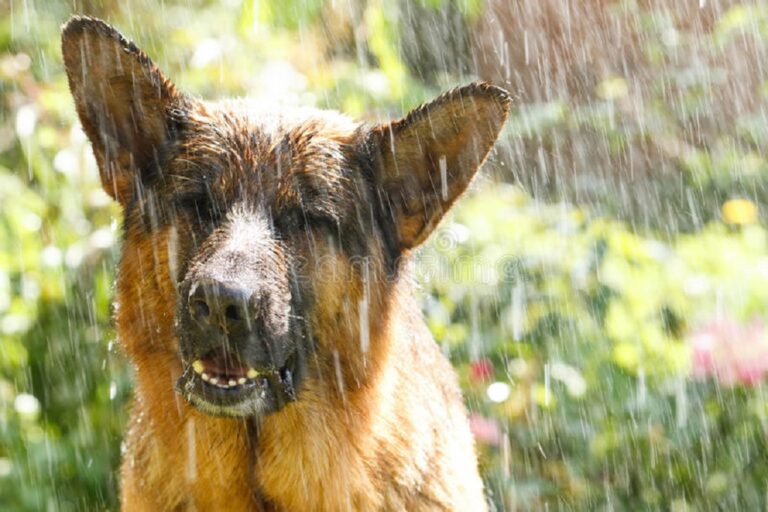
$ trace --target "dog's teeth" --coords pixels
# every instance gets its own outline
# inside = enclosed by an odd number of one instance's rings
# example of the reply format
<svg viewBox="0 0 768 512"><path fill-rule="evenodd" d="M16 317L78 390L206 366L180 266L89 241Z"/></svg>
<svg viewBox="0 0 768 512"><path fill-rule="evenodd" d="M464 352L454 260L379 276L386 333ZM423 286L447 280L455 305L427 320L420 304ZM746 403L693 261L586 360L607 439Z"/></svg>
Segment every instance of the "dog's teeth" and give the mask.
<svg viewBox="0 0 768 512"><path fill-rule="evenodd" d="M238 384L243 385L247 382L247 379L243 377L242 377L237 380Z"/></svg>
<svg viewBox="0 0 768 512"><path fill-rule="evenodd" d="M208 382L210 378L208 374L207 373L203 373L202 372L201 377L204 381Z"/></svg>
<svg viewBox="0 0 768 512"><path fill-rule="evenodd" d="M230 386L234 386L238 383L233 379L231 379L228 381L228 385Z"/></svg>
<svg viewBox="0 0 768 512"><path fill-rule="evenodd" d="M192 363L192 367L194 371L198 374L202 374L204 370L204 365L202 361L200 360L196 360Z"/></svg>
<svg viewBox="0 0 768 512"><path fill-rule="evenodd" d="M252 368L250 368L247 372L247 377L250 379L254 379L258 377L259 376L259 372L256 370Z"/></svg>
<svg viewBox="0 0 768 512"><path fill-rule="evenodd" d="M218 383L218 378L214 377L212 378L210 378L209 382L214 385L217 385Z"/></svg>

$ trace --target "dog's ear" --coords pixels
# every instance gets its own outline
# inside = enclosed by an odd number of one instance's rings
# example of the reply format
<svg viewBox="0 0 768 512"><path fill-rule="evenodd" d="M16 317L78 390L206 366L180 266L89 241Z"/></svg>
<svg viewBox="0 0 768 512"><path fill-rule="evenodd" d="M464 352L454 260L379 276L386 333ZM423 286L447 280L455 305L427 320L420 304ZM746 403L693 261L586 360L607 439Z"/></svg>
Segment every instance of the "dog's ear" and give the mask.
<svg viewBox="0 0 768 512"><path fill-rule="evenodd" d="M391 216L400 250L411 249L423 242L434 229L449 208L467 188L495 142L508 115L511 99L506 91L485 83L475 83L445 93L435 100L412 111L403 119L373 129L371 136L376 186L385 216Z"/></svg>
<svg viewBox="0 0 768 512"><path fill-rule="evenodd" d="M111 26L97 19L75 15L62 27L62 52L70 87L82 125L92 144L99 167L103 188L114 198L125 205L130 198L133 190L143 175L157 171L170 137L169 112L182 97L146 55Z"/></svg>

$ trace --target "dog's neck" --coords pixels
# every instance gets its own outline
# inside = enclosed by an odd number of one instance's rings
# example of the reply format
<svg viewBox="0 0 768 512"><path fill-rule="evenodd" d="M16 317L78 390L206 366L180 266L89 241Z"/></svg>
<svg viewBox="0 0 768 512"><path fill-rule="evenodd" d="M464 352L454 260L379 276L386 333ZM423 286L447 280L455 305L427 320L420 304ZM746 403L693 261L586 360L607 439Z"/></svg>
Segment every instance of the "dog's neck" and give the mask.
<svg viewBox="0 0 768 512"><path fill-rule="evenodd" d="M365 501L381 495L374 488L376 483L369 473L368 463L378 456L377 436L381 418L397 417L388 410L396 405L396 375L380 369L394 367L385 359L393 356L396 349L394 337L396 326L386 324L371 332L371 350L368 369L364 380L354 383L342 383L334 376L330 382L313 380L314 385L304 388L298 401L278 413L264 417L259 433L256 473L259 485L266 494L273 497L289 510L308 510L312 508L331 510L338 508L338 496L349 496L351 509L382 509L382 503ZM342 445L335 441L339 438L347 440ZM318 495L318 489L326 490Z"/></svg>

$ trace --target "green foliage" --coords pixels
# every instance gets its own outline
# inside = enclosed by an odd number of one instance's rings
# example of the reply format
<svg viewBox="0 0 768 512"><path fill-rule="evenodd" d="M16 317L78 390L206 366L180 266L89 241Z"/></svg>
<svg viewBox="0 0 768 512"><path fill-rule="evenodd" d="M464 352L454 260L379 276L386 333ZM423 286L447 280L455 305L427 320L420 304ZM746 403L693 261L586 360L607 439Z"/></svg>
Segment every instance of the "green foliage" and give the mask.
<svg viewBox="0 0 768 512"><path fill-rule="evenodd" d="M481 187L457 212L421 255L418 266L432 330L458 365L471 409L495 419L508 437L500 446L484 445L484 466L499 506L538 509L548 504L572 510L592 510L610 506L623 510L652 509L683 501L698 510L737 505L738 510L762 507L762 479L767 476L766 409L762 388L725 390L709 382L690 379L690 349L685 338L692 327L717 313L735 318L751 318L768 307L767 274L754 271L765 264L768 231L756 225L732 230L715 221L694 234L682 235L669 242L634 233L627 226L566 204L544 206L533 201L516 187L497 185ZM485 393L492 380L510 385L510 396L497 404ZM473 377L472 365L479 360L491 361L495 370L488 378Z"/></svg>
<svg viewBox="0 0 768 512"><path fill-rule="evenodd" d="M0 152L0 267L0 508L5 510L80 509L108 506L116 501L114 469L119 459L119 441L125 418L125 402L130 386L123 364L109 355L108 344L113 338L108 320L111 295L116 211L98 185L97 174L82 133L73 129L74 113L59 70L52 79L42 61L30 59L34 37L26 32L0 49L0 87L3 92L1 131L9 135ZM44 55L55 60L56 42L38 48ZM46 27L45 34L56 34L55 25ZM4 18L3 31L13 29Z"/></svg>
<svg viewBox="0 0 768 512"><path fill-rule="evenodd" d="M518 187L488 180L474 190L418 256L417 270L428 325L458 368L471 413L488 418L486 437L478 431L482 468L496 507L511 510L757 510L765 508L768 415L763 385L747 380L725 385L696 377L690 339L715 318L745 325L768 310L768 235L755 210L768 169L762 151L768 143L764 118L757 107L719 115L716 86L723 78L714 63L746 39L762 45L768 34L765 3L731 7L694 46L708 57L692 67L679 65L681 48L695 48L664 12L621 1L612 10L629 20L652 70L642 92L626 77L611 74L598 82L592 101L577 104L565 96L544 103L519 105L506 130L503 148L514 148L521 141L550 150L573 134L590 133L610 154L621 155L640 140L649 154L662 147L684 185L682 194L664 178L648 178L655 202L637 218L617 219L612 187L601 202L590 205L534 201ZM0 474L0 510L116 510L119 448L131 391L130 372L119 353L109 317L121 213L101 190L89 147L77 125L59 55L58 25L70 14L70 2L16 1L0 19ZM395 116L437 93L403 57L401 3L391 0L321 2L316 0L219 2L193 1L156 3L140 0L126 3L87 2L86 11L113 21L138 42L184 90L208 97L248 95L270 101L334 108L373 120ZM473 24L482 16L482 0L419 0L419 7L437 12L449 5ZM685 128L700 117L718 120L704 144L691 144ZM586 158L597 174L609 173L610 160ZM432 80L442 88L466 80L457 74ZM631 106L641 92L647 115L639 119ZM754 93L757 106L768 99L768 86L763 82ZM749 198L722 204L729 195Z"/></svg>

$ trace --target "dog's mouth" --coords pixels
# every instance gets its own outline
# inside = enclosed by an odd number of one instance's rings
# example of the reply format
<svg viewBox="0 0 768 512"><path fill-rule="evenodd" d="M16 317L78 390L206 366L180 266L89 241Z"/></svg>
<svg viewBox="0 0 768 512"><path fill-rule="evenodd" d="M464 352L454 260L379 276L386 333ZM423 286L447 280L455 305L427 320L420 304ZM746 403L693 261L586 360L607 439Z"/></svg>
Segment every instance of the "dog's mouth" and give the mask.
<svg viewBox="0 0 768 512"><path fill-rule="evenodd" d="M224 350L216 350L189 362L184 362L184 370L176 385L177 390L193 405L207 413L216 415L241 417L248 416L261 416L278 410L296 400L296 369L295 358L290 357L282 367L253 366L242 363Z"/></svg>

